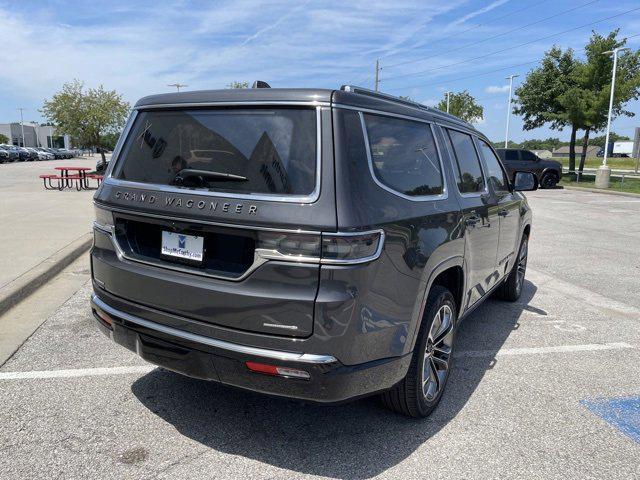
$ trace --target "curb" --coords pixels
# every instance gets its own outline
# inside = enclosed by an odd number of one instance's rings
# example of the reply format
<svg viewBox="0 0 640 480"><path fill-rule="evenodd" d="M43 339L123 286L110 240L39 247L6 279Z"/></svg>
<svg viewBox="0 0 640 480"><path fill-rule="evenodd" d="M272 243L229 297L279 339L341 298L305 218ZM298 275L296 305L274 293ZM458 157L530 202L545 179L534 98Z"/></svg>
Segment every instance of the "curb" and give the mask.
<svg viewBox="0 0 640 480"><path fill-rule="evenodd" d="M92 243L93 237L92 233L88 233L83 235L42 262L6 285L0 288L0 315L30 295L47 282L89 249Z"/></svg>
<svg viewBox="0 0 640 480"><path fill-rule="evenodd" d="M586 187L579 187L563 185L564 190L565 189L577 191L586 191L596 193L600 193L605 194L622 196L634 198L640 198L640 194L633 193L629 192L624 192L612 191L601 189Z"/></svg>

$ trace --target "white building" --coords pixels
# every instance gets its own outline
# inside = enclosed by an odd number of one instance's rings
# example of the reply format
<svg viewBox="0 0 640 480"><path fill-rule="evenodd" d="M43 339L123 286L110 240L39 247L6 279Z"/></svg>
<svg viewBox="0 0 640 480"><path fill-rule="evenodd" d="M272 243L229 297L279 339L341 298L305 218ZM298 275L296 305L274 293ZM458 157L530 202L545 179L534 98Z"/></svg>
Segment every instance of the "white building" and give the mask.
<svg viewBox="0 0 640 480"><path fill-rule="evenodd" d="M5 135L9 140L8 144L31 147L36 147L40 146L44 147L71 148L71 140L69 135L58 135L53 126L42 126L35 123L26 122L22 125L18 122L0 123L0 134Z"/></svg>

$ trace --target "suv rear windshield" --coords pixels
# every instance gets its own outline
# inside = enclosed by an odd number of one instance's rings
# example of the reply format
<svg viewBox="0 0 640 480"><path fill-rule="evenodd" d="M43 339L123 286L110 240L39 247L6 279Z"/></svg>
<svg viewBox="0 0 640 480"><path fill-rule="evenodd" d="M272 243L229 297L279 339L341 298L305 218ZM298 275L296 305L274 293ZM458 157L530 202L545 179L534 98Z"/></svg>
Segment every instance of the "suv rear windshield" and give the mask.
<svg viewBox="0 0 640 480"><path fill-rule="evenodd" d="M288 108L248 109L204 109L143 111L138 114L121 154L114 176L122 180L232 193L253 194L308 195L313 192L316 182L317 136L316 113L314 109Z"/></svg>

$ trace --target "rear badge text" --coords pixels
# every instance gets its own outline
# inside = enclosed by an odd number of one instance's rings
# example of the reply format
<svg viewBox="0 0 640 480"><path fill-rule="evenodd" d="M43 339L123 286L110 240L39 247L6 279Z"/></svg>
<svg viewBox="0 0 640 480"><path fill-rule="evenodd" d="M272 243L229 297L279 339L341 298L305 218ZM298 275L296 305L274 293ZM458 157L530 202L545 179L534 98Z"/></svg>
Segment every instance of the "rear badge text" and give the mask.
<svg viewBox="0 0 640 480"><path fill-rule="evenodd" d="M115 199L136 203L140 203L152 205L160 205L180 209L195 209L205 211L253 215L257 214L257 205L247 205L240 203L223 202L215 200L211 201L187 199L176 196L168 196L142 193L115 191Z"/></svg>

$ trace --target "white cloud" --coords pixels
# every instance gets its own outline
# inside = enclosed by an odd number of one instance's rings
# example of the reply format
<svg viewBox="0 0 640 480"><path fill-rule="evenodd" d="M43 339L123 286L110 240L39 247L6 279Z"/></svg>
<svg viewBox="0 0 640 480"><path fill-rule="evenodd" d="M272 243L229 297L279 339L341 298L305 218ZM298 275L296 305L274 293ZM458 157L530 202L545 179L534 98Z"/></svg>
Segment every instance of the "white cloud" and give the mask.
<svg viewBox="0 0 640 480"><path fill-rule="evenodd" d="M428 23L445 8L435 0L416 2L402 1L401 9L383 0L353 0L346 10L340 2L316 4L309 2L297 8L284 0L227 0L195 9L160 3L156 8L141 12L133 7L129 10L115 12L116 7L105 7L104 16L99 16L91 9L65 16L64 25L52 10L30 6L23 9L10 9L0 2L0 40L5 68L0 68L0 98L22 103L35 114L43 100L59 90L63 83L79 78L89 86L103 85L123 93L130 103L147 94L171 91L167 84L177 82L189 84L189 89L221 88L233 80L252 82L261 78L276 86L321 86L336 87L359 75L372 73L371 58L362 53L374 45L392 49L404 40L402 29L391 27L419 19L412 28ZM0 101L0 117L13 115L15 105Z"/></svg>
<svg viewBox="0 0 640 480"><path fill-rule="evenodd" d="M485 92L490 94L505 93L509 91L509 85L505 85L501 86L489 86L485 88Z"/></svg>
<svg viewBox="0 0 640 480"><path fill-rule="evenodd" d="M506 3L511 0L496 0L488 5L465 15L453 22L453 25L459 25L473 18L493 10Z"/></svg>
<svg viewBox="0 0 640 480"><path fill-rule="evenodd" d="M438 99L433 98L429 98L420 102L421 103L428 106L434 107L441 101Z"/></svg>

